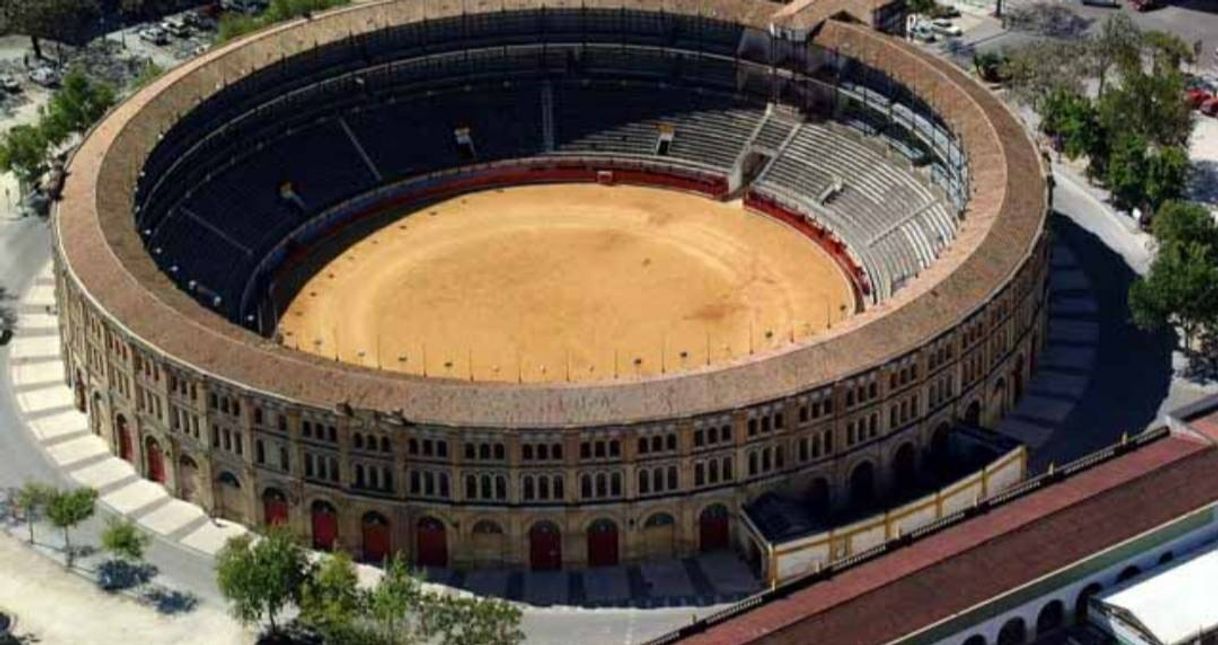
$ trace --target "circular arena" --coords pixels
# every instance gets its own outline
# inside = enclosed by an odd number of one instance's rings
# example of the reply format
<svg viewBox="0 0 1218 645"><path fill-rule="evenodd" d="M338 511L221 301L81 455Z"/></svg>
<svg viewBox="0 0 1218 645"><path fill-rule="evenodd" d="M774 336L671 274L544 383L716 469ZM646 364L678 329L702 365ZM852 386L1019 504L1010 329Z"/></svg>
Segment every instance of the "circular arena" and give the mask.
<svg viewBox="0 0 1218 645"><path fill-rule="evenodd" d="M624 3L373 1L258 32L174 69L115 109L76 150L55 219L57 295L69 381L94 430L145 476L224 517L255 525L287 524L319 549L343 548L372 563L396 551L426 566L565 568L685 555L739 545L743 505L769 492L800 501L829 523L900 493L940 462L954 427L994 425L1021 394L1045 335L1047 180L1037 150L1005 106L964 73L875 28L902 23L870 2L638 2Z"/></svg>

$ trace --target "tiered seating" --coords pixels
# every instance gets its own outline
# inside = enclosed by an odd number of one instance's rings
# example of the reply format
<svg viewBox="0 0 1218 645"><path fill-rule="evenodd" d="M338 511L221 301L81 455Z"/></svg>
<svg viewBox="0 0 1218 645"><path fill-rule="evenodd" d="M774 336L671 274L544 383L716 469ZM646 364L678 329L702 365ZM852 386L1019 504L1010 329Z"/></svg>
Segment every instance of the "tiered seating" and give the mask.
<svg viewBox="0 0 1218 645"><path fill-rule="evenodd" d="M254 266L295 229L323 211L386 183L472 163L550 155L565 157L607 155L655 160L661 128L671 128L674 136L665 157L675 163L728 173L749 143L781 152L753 186L815 216L847 245L868 273L876 297L882 299L929 264L953 237L956 225L950 205L871 142L845 127L800 124L785 116L767 116L764 103L721 92L639 83L550 81L552 101L542 101L542 80L515 80L508 84L439 87L361 101L347 97L327 111L297 114L292 130L266 140L265 120L258 123L247 145L233 146L242 133L226 133L224 143L198 149L188 163L177 164L171 179L177 188L160 192L140 221L158 261L183 287L196 280L195 295L210 302L221 295L225 308L237 307ZM454 129L468 127L477 156L459 155ZM840 178L846 187L826 204L816 203L817 197ZM555 150L545 150L546 109L551 110ZM295 196L285 198L281 187L289 183Z"/></svg>

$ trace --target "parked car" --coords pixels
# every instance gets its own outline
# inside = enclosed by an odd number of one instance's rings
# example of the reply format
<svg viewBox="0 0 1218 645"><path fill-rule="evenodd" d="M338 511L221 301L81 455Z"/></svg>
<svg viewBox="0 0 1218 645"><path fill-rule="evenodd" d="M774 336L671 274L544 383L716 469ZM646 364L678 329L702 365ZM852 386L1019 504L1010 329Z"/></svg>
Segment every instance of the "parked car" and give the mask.
<svg viewBox="0 0 1218 645"><path fill-rule="evenodd" d="M1200 112L1206 115L1214 117L1218 117L1218 97L1212 97L1199 106Z"/></svg>
<svg viewBox="0 0 1218 645"><path fill-rule="evenodd" d="M1119 8L1120 6L1118 0L1081 0L1083 5L1096 6L1100 7Z"/></svg>
<svg viewBox="0 0 1218 645"><path fill-rule="evenodd" d="M936 4L935 9L932 11L932 15L937 18L958 18L961 16L961 12L954 6L950 5Z"/></svg>
<svg viewBox="0 0 1218 645"><path fill-rule="evenodd" d="M20 93L22 89L20 82L14 77L5 73L4 75L0 75L0 89L8 93Z"/></svg>
<svg viewBox="0 0 1218 645"><path fill-rule="evenodd" d="M952 37L961 37L963 33L961 28L949 19L943 18L939 18L932 21L931 28L937 33Z"/></svg>
<svg viewBox="0 0 1218 645"><path fill-rule="evenodd" d="M175 37L182 38L186 38L190 36L191 32L190 28L186 22L182 17L168 17L161 22L160 29Z"/></svg>
<svg viewBox="0 0 1218 645"><path fill-rule="evenodd" d="M60 76L57 70L51 67L36 67L29 72L28 77L30 81L40 86L48 88L58 87L60 80Z"/></svg>
<svg viewBox="0 0 1218 645"><path fill-rule="evenodd" d="M910 36L916 40L926 43L936 42L937 38L935 31L926 23L918 23L911 28L910 32Z"/></svg>
<svg viewBox="0 0 1218 645"><path fill-rule="evenodd" d="M216 19L208 14L206 9L201 9L185 12L182 17L185 24L194 29L200 31L211 31L216 29L218 25Z"/></svg>
<svg viewBox="0 0 1218 645"><path fill-rule="evenodd" d="M1207 101L1214 98L1213 94L1205 89L1197 87L1186 90L1186 102L1194 109L1198 109Z"/></svg>
<svg viewBox="0 0 1218 645"><path fill-rule="evenodd" d="M155 26L150 26L139 30L138 37L146 42L156 45L164 45L169 43L169 36L167 32L159 27Z"/></svg>
<svg viewBox="0 0 1218 645"><path fill-rule="evenodd" d="M1159 0L1130 0L1130 4L1135 11L1142 12L1149 11L1159 7L1160 5Z"/></svg>

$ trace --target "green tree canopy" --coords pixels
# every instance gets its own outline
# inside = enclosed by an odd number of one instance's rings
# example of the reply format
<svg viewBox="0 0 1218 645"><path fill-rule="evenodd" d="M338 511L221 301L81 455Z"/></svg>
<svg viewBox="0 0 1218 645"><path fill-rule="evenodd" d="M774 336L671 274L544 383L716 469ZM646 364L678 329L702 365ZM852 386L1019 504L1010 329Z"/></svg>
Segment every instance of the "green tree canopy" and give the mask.
<svg viewBox="0 0 1218 645"><path fill-rule="evenodd" d="M244 624L255 624L267 620L273 633L278 630L277 617L285 608L298 601L309 568L305 552L286 530L277 528L256 541L249 534L231 538L217 556L216 566L218 583L221 592L229 602L232 615Z"/></svg>
<svg viewBox="0 0 1218 645"><path fill-rule="evenodd" d="M151 539L149 535L141 531L132 521L118 518L110 518L101 536L102 548L119 558L132 561L138 561L142 559Z"/></svg>
<svg viewBox="0 0 1218 645"><path fill-rule="evenodd" d="M1168 201L1156 211L1152 224L1152 233L1161 246L1177 243L1199 242L1210 250L1211 254L1218 254L1218 226L1205 206L1193 202L1177 201Z"/></svg>
<svg viewBox="0 0 1218 645"><path fill-rule="evenodd" d="M36 183L47 170L47 152L50 145L39 126L17 125L9 129L0 140L0 169L14 173L24 189Z"/></svg>
<svg viewBox="0 0 1218 645"><path fill-rule="evenodd" d="M1098 80L1098 92L1101 97L1106 92L1109 75L1115 70L1133 68L1140 64L1140 51L1142 44L1142 33L1130 17L1122 12L1117 12L1108 18L1100 29L1087 41L1087 59L1091 72Z"/></svg>
<svg viewBox="0 0 1218 645"><path fill-rule="evenodd" d="M74 69L64 77L61 88L54 93L44 111L42 116L41 127L46 138L51 144L57 145L66 140L71 133L85 131L100 119L117 101L115 89L106 83L92 80L79 69Z"/></svg>
<svg viewBox="0 0 1218 645"><path fill-rule="evenodd" d="M323 636L326 642L334 644L364 642L368 641L359 623L364 606L364 596L358 585L358 577L352 559L347 553L340 551L324 558L311 572L303 584L300 596L300 620Z"/></svg>
<svg viewBox="0 0 1218 645"><path fill-rule="evenodd" d="M1143 329L1154 330L1171 325L1178 326L1184 336L1186 346L1191 345L1196 332L1204 325L1212 323L1218 315L1218 265L1213 260L1213 250L1198 241L1173 242L1161 247L1148 275L1131 285L1129 297L1130 307L1135 324Z"/></svg>
<svg viewBox="0 0 1218 645"><path fill-rule="evenodd" d="M36 58L42 58L41 39L45 38L62 42L76 35L84 25L96 19L101 12L97 0L0 0L0 11L13 31L30 36Z"/></svg>
<svg viewBox="0 0 1218 645"><path fill-rule="evenodd" d="M1192 116L1189 107L1184 98L1185 80L1180 71L1170 70L1159 73L1147 73L1139 69L1123 74L1120 87L1108 90L1098 102L1099 123L1109 132L1135 134L1145 139L1147 143L1163 146L1186 145L1192 129Z"/></svg>
<svg viewBox="0 0 1218 645"><path fill-rule="evenodd" d="M29 533L29 542L34 543L34 525L39 517L45 510L46 506L56 493L56 488L40 482L26 481L18 491L16 500L25 518Z"/></svg>
<svg viewBox="0 0 1218 645"><path fill-rule="evenodd" d="M57 491L47 503L47 516L54 526L61 529L63 533L67 563L70 568L74 562L74 552L70 540L70 530L89 518L94 514L97 491L91 488L84 487L65 491Z"/></svg>
<svg viewBox="0 0 1218 645"><path fill-rule="evenodd" d="M1047 98L1058 91L1082 96L1086 77L1087 54L1086 45L1083 41L1069 40L1065 41L1039 41L1008 52L1001 73L1007 78L1009 86L1017 98L1039 111Z"/></svg>

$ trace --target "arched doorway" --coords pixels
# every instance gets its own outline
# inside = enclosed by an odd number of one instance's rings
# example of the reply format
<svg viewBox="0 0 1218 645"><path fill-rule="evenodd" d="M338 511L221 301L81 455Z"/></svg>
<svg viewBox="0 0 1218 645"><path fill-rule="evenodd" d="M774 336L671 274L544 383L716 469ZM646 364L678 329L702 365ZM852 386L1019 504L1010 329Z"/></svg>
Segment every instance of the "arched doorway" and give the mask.
<svg viewBox="0 0 1218 645"><path fill-rule="evenodd" d="M1020 617L1015 617L1005 622L999 632L997 641L998 645L1023 645L1026 640L1026 626L1024 620Z"/></svg>
<svg viewBox="0 0 1218 645"><path fill-rule="evenodd" d="M331 551L335 547L338 537L338 519L335 507L327 501L317 500L312 503L310 510L312 541L314 550Z"/></svg>
<svg viewBox="0 0 1218 645"><path fill-rule="evenodd" d="M1103 587L1098 583L1091 583L1084 588L1076 598L1075 605L1074 619L1076 624L1083 624L1088 620L1089 606L1090 599L1101 591Z"/></svg>
<svg viewBox="0 0 1218 645"><path fill-rule="evenodd" d="M1005 378L1000 377L996 382L991 392L988 417L992 425L995 425L1002 416L1006 414L1008 408L1007 383Z"/></svg>
<svg viewBox="0 0 1218 645"><path fill-rule="evenodd" d="M447 543L445 526L440 520L430 517L423 517L418 522L416 528L416 564L420 566L447 567Z"/></svg>
<svg viewBox="0 0 1218 645"><path fill-rule="evenodd" d="M986 645L987 642L984 635L978 634L974 634L964 641L962 645Z"/></svg>
<svg viewBox="0 0 1218 645"><path fill-rule="evenodd" d="M875 479L874 465L869 461L863 461L853 468L850 477L850 503L856 509L863 509L870 508L876 502Z"/></svg>
<svg viewBox="0 0 1218 645"><path fill-rule="evenodd" d="M548 521L540 521L532 526L529 532L530 556L530 565L533 570L553 570L561 568L562 555L561 550L561 534L559 528L554 524Z"/></svg>
<svg viewBox="0 0 1218 645"><path fill-rule="evenodd" d="M148 437L145 442L145 457L147 477L154 482L161 484L165 484L166 478L163 453L157 441L154 437Z"/></svg>
<svg viewBox="0 0 1218 645"><path fill-rule="evenodd" d="M968 407L964 416L964 422L968 425L974 427L979 427L981 423L981 405L979 401L973 401Z"/></svg>
<svg viewBox="0 0 1218 645"><path fill-rule="evenodd" d="M119 456L123 459L134 464L133 444L131 435L127 420L124 415L120 414L116 418L116 431L119 447Z"/></svg>
<svg viewBox="0 0 1218 645"><path fill-rule="evenodd" d="M917 478L916 449L913 443L905 443L898 448L893 458L893 472L895 485L902 490L907 490L917 485Z"/></svg>
<svg viewBox="0 0 1218 645"><path fill-rule="evenodd" d="M274 488L267 488L264 492L262 498L265 525L270 526L275 526L286 525L289 519L288 515L289 511L286 495L278 489Z"/></svg>
<svg viewBox="0 0 1218 645"><path fill-rule="evenodd" d="M590 567L605 566L613 566L618 564L618 532L617 525L609 519L602 518L593 522L588 528L586 532L587 560Z"/></svg>
<svg viewBox="0 0 1218 645"><path fill-rule="evenodd" d="M87 411L87 396L85 387L81 373L78 368L75 373L74 385L73 386L74 392L75 406L78 411L83 413Z"/></svg>
<svg viewBox="0 0 1218 645"><path fill-rule="evenodd" d="M812 481L809 487L807 495L808 507L814 514L823 516L828 514L830 510L830 486L828 480L823 477L818 477Z"/></svg>
<svg viewBox="0 0 1218 645"><path fill-rule="evenodd" d="M699 518L700 550L705 552L729 548L730 544L730 537L729 516L727 508L721 504L712 504L702 511Z"/></svg>
<svg viewBox="0 0 1218 645"><path fill-rule="evenodd" d="M1044 636L1064 625L1064 604L1059 600L1055 599L1043 606L1037 617L1036 626L1036 635L1038 638Z"/></svg>
<svg viewBox="0 0 1218 645"><path fill-rule="evenodd" d="M244 516L241 497L241 482L233 473L225 471L220 473L216 481L217 494L216 499L217 512L222 517L238 522L244 522Z"/></svg>
<svg viewBox="0 0 1218 645"><path fill-rule="evenodd" d="M1117 575L1116 581L1118 584L1129 580L1138 576L1141 572L1140 568L1135 565L1129 565Z"/></svg>
<svg viewBox="0 0 1218 645"><path fill-rule="evenodd" d="M103 417L104 419L102 399L100 392L95 392L92 399L92 403L90 411L90 419L92 430L95 435L102 436L103 432Z"/></svg>
<svg viewBox="0 0 1218 645"><path fill-rule="evenodd" d="M668 558L675 555L675 518L670 514L661 512L652 514L644 521L644 550L647 558Z"/></svg>
<svg viewBox="0 0 1218 645"><path fill-rule="evenodd" d="M198 503L197 495L199 488L199 471L196 463L190 456L184 455L178 459L177 475L179 490L179 497L187 502Z"/></svg>
<svg viewBox="0 0 1218 645"><path fill-rule="evenodd" d="M362 552L364 560L370 562L378 564L384 563L391 550L390 537L390 527L388 519L379 513L375 512L368 512L363 516L361 524L362 530Z"/></svg>
<svg viewBox="0 0 1218 645"><path fill-rule="evenodd" d="M505 559L505 540L503 528L496 522L489 520L480 520L472 527L472 535L475 562L482 566L502 566Z"/></svg>
<svg viewBox="0 0 1218 645"><path fill-rule="evenodd" d="M1024 367L1025 361L1024 356L1021 354L1016 358L1014 371L1012 376L1013 388L1013 399L1016 403L1022 398L1024 385Z"/></svg>

